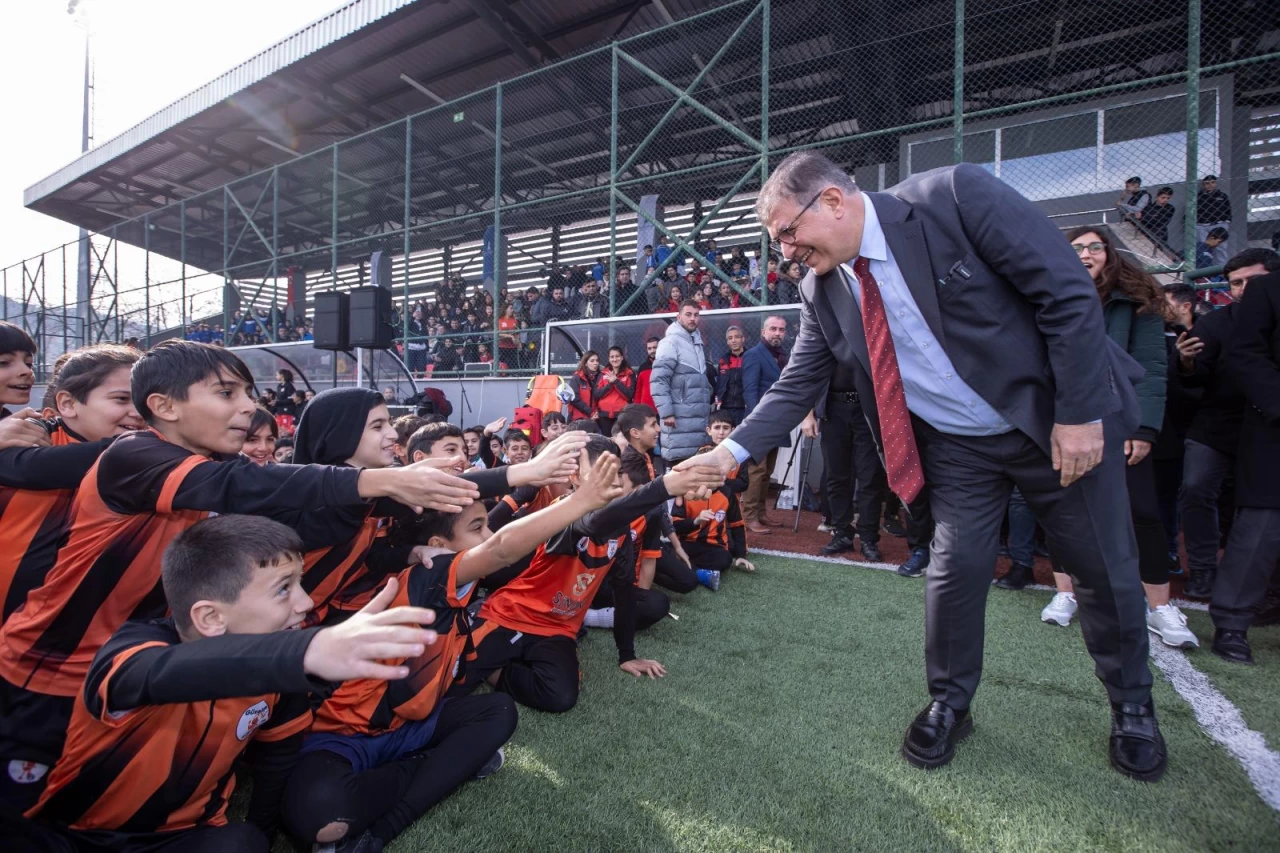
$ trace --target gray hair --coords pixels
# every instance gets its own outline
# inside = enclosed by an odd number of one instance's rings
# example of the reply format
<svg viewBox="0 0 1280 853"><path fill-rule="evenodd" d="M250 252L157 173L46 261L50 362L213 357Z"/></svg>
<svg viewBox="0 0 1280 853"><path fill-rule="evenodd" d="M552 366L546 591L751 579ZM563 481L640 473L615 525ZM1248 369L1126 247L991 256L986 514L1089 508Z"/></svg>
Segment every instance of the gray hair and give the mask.
<svg viewBox="0 0 1280 853"><path fill-rule="evenodd" d="M807 150L792 153L774 168L769 178L762 187L755 206L755 211L761 223L766 223L770 215L780 202L785 201L802 204L827 186L836 186L847 194L857 192L857 185L853 178L838 165L817 151Z"/></svg>

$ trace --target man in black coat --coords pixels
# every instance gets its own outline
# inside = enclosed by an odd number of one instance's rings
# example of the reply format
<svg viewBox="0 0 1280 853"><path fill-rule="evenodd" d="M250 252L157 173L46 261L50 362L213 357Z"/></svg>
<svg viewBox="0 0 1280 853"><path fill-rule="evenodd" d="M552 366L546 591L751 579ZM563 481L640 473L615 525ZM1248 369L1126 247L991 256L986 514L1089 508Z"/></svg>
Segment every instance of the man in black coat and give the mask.
<svg viewBox="0 0 1280 853"><path fill-rule="evenodd" d="M1212 651L1228 660L1251 664L1253 660L1246 633L1267 590L1269 580L1280 558L1280 273L1272 272L1252 279L1238 305L1231 338L1227 346L1228 368L1247 401L1241 426L1236 481L1237 513L1214 587L1210 612L1216 628Z"/></svg>
<svg viewBox="0 0 1280 853"><path fill-rule="evenodd" d="M1178 379L1185 388L1201 390L1203 395L1186 434L1182 487L1179 506L1190 577L1185 591L1189 598L1207 599L1212 595L1220 541L1219 514L1224 482L1236 464L1241 422L1245 408L1245 398L1228 369L1225 353L1240 307L1238 303L1250 279L1280 268L1280 257L1268 249L1253 248L1231 257L1224 268L1234 302L1204 316L1196 324L1193 332L1178 337L1179 362Z"/></svg>
<svg viewBox="0 0 1280 853"><path fill-rule="evenodd" d="M907 729L901 755L916 767L945 765L975 724L969 708L982 672L985 604L996 559L1000 524L1015 485L1043 524L1053 549L1075 580L1084 639L1111 701L1110 763L1120 773L1144 781L1156 781L1166 769L1166 749L1152 707L1145 602L1125 481L1124 444L1138 422L1138 402L1133 385L1142 369L1107 337L1097 289L1056 227L1036 206L977 165L963 164L916 175L885 192L862 193L844 170L814 151L792 153L776 167L757 198L757 214L785 257L811 268L801 285L801 326L785 371L742 425L713 451L682 464L716 464L725 472L749 458L762 459L811 411L838 364L851 366L862 407L884 458L889 486L907 502L927 493L936 527L926 585L925 638L929 702Z"/></svg>

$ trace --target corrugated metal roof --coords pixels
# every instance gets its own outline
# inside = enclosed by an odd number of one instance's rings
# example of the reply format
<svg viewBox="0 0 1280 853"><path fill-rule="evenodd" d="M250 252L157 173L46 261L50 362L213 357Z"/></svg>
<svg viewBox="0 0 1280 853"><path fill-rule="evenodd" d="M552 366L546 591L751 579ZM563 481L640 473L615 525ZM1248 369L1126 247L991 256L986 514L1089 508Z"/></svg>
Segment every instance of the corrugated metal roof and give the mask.
<svg viewBox="0 0 1280 853"><path fill-rule="evenodd" d="M26 190L23 201L27 205L155 137L161 133L225 100L297 61L354 33L375 21L412 4L418 0L353 0L307 26L149 117L118 136L96 147Z"/></svg>

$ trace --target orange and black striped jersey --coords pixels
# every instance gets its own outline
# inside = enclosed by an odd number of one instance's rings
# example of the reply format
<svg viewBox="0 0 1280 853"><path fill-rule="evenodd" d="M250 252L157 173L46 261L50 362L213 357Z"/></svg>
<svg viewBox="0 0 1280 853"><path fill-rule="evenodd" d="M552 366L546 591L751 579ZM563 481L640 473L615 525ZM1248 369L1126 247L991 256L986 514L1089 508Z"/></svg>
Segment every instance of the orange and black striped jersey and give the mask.
<svg viewBox="0 0 1280 853"><path fill-rule="evenodd" d="M73 696L83 682L97 650L126 620L162 617L167 609L160 583L161 557L170 540L212 511L270 515L318 506L363 504L357 489L358 470L323 466L258 466L243 457L226 461L195 455L150 430L122 435L106 449L86 475L73 504L71 529L44 584L27 595L27 601L0 630L0 676L16 687L56 696Z"/></svg>
<svg viewBox="0 0 1280 853"><path fill-rule="evenodd" d="M734 528L742 528L744 524L737 501L722 487L712 493L708 500L677 499L672 513L675 529L683 540L703 543L725 548L729 547L730 531ZM706 524L698 525L695 520L704 511L710 512L712 518Z"/></svg>
<svg viewBox="0 0 1280 853"><path fill-rule="evenodd" d="M465 552L438 555L429 564L414 565L399 574L399 592L391 607L409 606L428 607L436 613L436 620L429 628L437 632L438 640L417 657L401 661L411 670L406 678L394 681L363 679L344 682L316 711L315 730L340 734L376 734L398 728L404 720L421 720L430 716L456 678L460 661L467 648L470 631L466 608L475 587L474 581L458 589L456 573L459 560Z"/></svg>
<svg viewBox="0 0 1280 853"><path fill-rule="evenodd" d="M304 555L304 567L301 584L316 606L308 616L308 624L317 624L324 619L335 596L367 573L366 560L385 519L367 516L372 509L372 504L365 512L366 516L355 535L351 539L335 545L308 550Z"/></svg>
<svg viewBox="0 0 1280 853"><path fill-rule="evenodd" d="M641 561L645 559L658 559L662 556L661 545L661 535L660 510L652 510L647 514L639 517L632 522L630 536L635 556L635 576L638 581L641 567Z"/></svg>
<svg viewBox="0 0 1280 853"><path fill-rule="evenodd" d="M0 453L0 520L5 547L0 553L0 625L25 601L28 593L43 584L70 529L71 511L77 487L100 453L110 444L110 440L87 443L58 418L42 422L49 435L50 447L14 449Z"/></svg>
<svg viewBox="0 0 1280 853"><path fill-rule="evenodd" d="M628 587L634 584L631 522L671 498L661 480L656 480L601 509L590 513L538 547L527 569L488 597L480 611L480 617L511 629L541 636L576 637L591 601L617 559L625 568ZM624 559L618 555L625 548L627 552Z"/></svg>
<svg viewBox="0 0 1280 853"><path fill-rule="evenodd" d="M263 635L235 635L182 643L171 622L128 622L102 647L76 700L63 756L51 771L47 789L28 815L79 830L105 830L126 833L166 832L226 823L225 808L234 786L233 766L251 740L279 741L305 731L312 722L312 697L306 692L317 686L303 672L302 659L313 632L294 631Z"/></svg>
<svg viewBox="0 0 1280 853"><path fill-rule="evenodd" d="M488 513L488 524L491 530L496 531L500 529L516 517L523 517L529 513L538 511L550 505L557 499L551 487L547 486L541 487L529 485L518 487L503 496Z"/></svg>

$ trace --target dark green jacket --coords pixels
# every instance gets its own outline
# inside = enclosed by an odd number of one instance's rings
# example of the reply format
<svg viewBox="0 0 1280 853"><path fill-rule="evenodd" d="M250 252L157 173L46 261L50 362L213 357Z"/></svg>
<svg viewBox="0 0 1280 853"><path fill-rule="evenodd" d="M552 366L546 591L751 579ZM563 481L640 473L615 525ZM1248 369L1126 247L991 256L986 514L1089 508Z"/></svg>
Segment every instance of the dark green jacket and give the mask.
<svg viewBox="0 0 1280 853"><path fill-rule="evenodd" d="M1141 365L1146 373L1136 386L1141 416L1140 425L1133 438L1154 442L1162 426L1166 399L1168 358L1164 338L1164 323L1158 314L1138 314L1138 304L1124 293L1112 292L1103 306L1107 334Z"/></svg>

